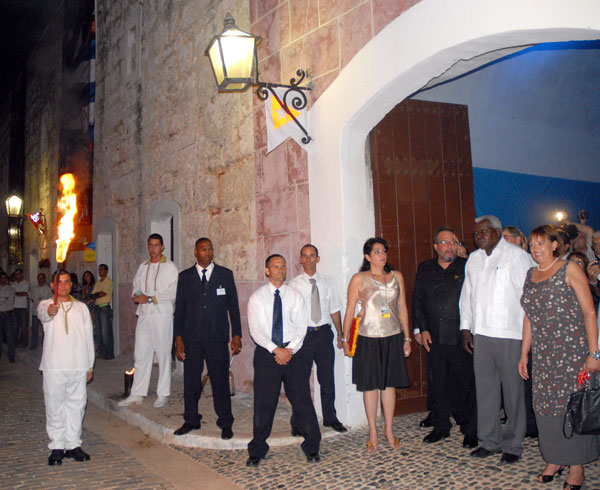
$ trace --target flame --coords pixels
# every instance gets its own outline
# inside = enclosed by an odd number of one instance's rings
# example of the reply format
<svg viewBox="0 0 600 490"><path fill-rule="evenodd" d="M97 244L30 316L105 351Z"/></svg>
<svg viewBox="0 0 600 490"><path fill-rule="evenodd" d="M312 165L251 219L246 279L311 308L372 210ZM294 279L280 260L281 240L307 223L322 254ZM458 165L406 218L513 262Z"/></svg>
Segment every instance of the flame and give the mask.
<svg viewBox="0 0 600 490"><path fill-rule="evenodd" d="M77 195L73 192L75 187L75 180L73 174L64 174L60 177L60 181L63 187L62 195L58 202L58 209L64 213L59 223L56 255L56 259L57 263L63 263L66 259L68 249L70 242L74 237L74 219L77 212Z"/></svg>
<svg viewBox="0 0 600 490"><path fill-rule="evenodd" d="M129 371L125 371L125 374L128 375L133 375L135 370L135 368L133 368Z"/></svg>

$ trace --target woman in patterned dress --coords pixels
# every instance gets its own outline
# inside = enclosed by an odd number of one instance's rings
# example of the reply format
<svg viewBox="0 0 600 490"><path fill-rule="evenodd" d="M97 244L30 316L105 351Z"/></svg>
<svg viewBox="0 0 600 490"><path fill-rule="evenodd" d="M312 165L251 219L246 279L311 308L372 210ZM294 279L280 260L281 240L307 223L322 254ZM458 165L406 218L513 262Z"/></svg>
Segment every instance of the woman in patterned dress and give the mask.
<svg viewBox="0 0 600 490"><path fill-rule="evenodd" d="M363 394L363 399L369 427L368 452L372 453L376 451L378 445L376 421L380 395L384 414L384 434L391 448L397 451L400 447L399 440L394 434L392 426L396 399L396 389L409 386L408 372L405 358L410 355L411 349L407 307L405 297L405 285L402 273L393 271L387 261L388 245L382 238L370 238L363 246L364 259L360 272L354 275L349 283L347 307L344 320L344 336L342 340L345 354L349 353L348 339L357 303L360 302L361 308L359 315L361 319L355 355L353 359L352 381Z"/></svg>
<svg viewBox="0 0 600 490"><path fill-rule="evenodd" d="M600 370L600 353L598 349L598 333L595 310L585 274L576 264L559 259L560 237L555 227L547 225L533 229L529 240L532 257L539 264L528 271L521 300L525 313L521 357L518 367L521 377L528 380L527 359L531 348L532 352L533 404L539 435L539 444L542 457L547 463L539 478L539 482L548 483L567 466L571 466L563 488L570 490L580 489L584 479L583 464L596 460L599 456L597 436L573 434L571 439L565 438L562 431L563 420L570 394L578 390L577 375L581 368L591 373Z"/></svg>

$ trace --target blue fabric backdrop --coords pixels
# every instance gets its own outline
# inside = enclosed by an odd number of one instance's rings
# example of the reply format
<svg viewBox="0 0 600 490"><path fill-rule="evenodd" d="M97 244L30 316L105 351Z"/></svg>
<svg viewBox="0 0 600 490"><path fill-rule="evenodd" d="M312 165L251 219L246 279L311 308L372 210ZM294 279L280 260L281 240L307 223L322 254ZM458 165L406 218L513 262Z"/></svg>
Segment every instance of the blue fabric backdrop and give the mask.
<svg viewBox="0 0 600 490"><path fill-rule="evenodd" d="M556 223L555 215L557 211L567 212L569 222L578 222L577 216L578 210L585 209L590 211L589 224L596 230L600 229L600 183L569 180L479 168L474 167L473 171L476 215L491 214L497 216L504 226L510 225L517 226L527 235L534 228L542 224Z"/></svg>

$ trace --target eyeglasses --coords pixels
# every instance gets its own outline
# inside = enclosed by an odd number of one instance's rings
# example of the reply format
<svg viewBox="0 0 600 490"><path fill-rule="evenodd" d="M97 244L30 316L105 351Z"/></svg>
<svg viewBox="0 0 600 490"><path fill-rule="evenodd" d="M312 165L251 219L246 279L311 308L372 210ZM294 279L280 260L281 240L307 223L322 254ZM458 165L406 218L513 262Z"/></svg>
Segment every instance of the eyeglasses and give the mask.
<svg viewBox="0 0 600 490"><path fill-rule="evenodd" d="M458 245L459 242L455 240L442 240L437 242L437 243L443 245L449 244L450 245Z"/></svg>

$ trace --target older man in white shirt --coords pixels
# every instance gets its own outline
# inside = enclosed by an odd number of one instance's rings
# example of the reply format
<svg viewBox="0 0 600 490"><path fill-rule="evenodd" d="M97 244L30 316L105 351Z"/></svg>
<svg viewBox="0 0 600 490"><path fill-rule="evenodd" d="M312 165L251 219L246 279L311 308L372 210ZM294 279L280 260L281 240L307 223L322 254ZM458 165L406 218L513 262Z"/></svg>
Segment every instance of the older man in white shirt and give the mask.
<svg viewBox="0 0 600 490"><path fill-rule="evenodd" d="M474 347L474 365L476 384L478 438L482 446L471 453L473 457L483 458L502 451L501 463L513 463L519 460L522 453L522 441L526 431L526 417L523 382L517 370L520 354L524 313L519 303L527 271L534 265L529 255L521 248L502 239L502 225L496 216L485 215L475 219L474 240L479 249L471 254L466 264L465 277L460 300L461 328L464 348L470 353ZM504 401L504 408L508 419L503 431L500 421L501 396Z"/></svg>
<svg viewBox="0 0 600 490"><path fill-rule="evenodd" d="M286 277L286 261L281 255L275 254L268 257L265 264L265 273L270 281L253 293L248 302L248 321L250 334L257 345L254 354L254 403L253 438L248 445L249 458L246 463L249 466L257 466L270 449L266 441L270 434L282 383L293 410L296 428L305 439L301 446L309 461L320 461L319 448L321 437L315 412L310 395L309 380L311 363L302 347L306 332L308 319L307 310L300 293L284 284Z"/></svg>

